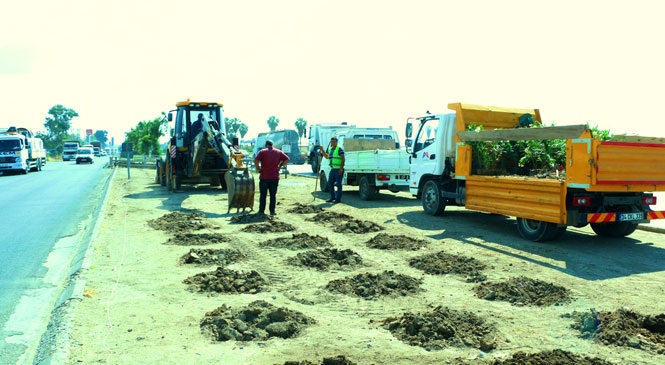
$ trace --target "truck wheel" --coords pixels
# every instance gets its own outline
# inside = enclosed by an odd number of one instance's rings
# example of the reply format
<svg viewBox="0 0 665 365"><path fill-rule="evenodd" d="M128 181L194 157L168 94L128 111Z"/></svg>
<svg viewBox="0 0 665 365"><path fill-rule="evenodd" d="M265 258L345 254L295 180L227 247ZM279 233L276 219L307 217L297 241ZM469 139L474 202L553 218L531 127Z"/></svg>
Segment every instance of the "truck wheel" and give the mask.
<svg viewBox="0 0 665 365"><path fill-rule="evenodd" d="M329 192L329 189L326 175L325 174L323 171L319 173L319 177L320 191L325 192Z"/></svg>
<svg viewBox="0 0 665 365"><path fill-rule="evenodd" d="M310 163L312 170L313 173L318 173L320 168L319 163L319 155L318 153L314 153L310 155Z"/></svg>
<svg viewBox="0 0 665 365"><path fill-rule="evenodd" d="M522 237L528 240L536 242L553 240L561 236L566 230L566 226L559 226L553 223L523 218L517 218L517 229Z"/></svg>
<svg viewBox="0 0 665 365"><path fill-rule="evenodd" d="M374 200L377 196L377 190L375 185L370 184L370 178L366 175L362 175L359 180L359 196L361 200Z"/></svg>
<svg viewBox="0 0 665 365"><path fill-rule="evenodd" d="M442 199L439 185L435 181L429 180L431 181L427 181L423 187L421 197L423 209L427 214L435 216L443 213L446 207L445 201Z"/></svg>
<svg viewBox="0 0 665 365"><path fill-rule="evenodd" d="M605 237L624 237L629 235L633 233L638 227L638 223L632 222L612 222L608 223L591 223L590 225L592 229L597 235Z"/></svg>

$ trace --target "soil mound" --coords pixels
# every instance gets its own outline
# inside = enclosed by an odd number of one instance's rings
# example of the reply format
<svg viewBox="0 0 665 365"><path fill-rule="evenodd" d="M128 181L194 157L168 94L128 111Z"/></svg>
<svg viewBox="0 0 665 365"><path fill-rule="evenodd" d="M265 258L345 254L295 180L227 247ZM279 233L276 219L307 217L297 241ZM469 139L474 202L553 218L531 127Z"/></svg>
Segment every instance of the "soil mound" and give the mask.
<svg viewBox="0 0 665 365"><path fill-rule="evenodd" d="M165 214L165 215L160 218L154 219L147 222L151 228L164 231L171 233L176 233L199 230L207 228L213 228L210 224L204 221L205 215L195 212L187 214L176 211Z"/></svg>
<svg viewBox="0 0 665 365"><path fill-rule="evenodd" d="M437 275L454 274L465 277L467 282L482 282L486 280L486 276L482 272L487 266L474 258L449 254L441 251L440 252L413 258L409 260L409 265L413 267L424 271L429 274Z"/></svg>
<svg viewBox="0 0 665 365"><path fill-rule="evenodd" d="M367 247L386 250L398 249L416 251L426 247L429 243L428 241L414 238L402 235L391 235L384 233L380 233L366 242Z"/></svg>
<svg viewBox="0 0 665 365"><path fill-rule="evenodd" d="M264 341L274 337L286 339L296 337L304 327L316 323L314 319L307 317L301 313L284 308L278 308L264 301L259 300L251 303L245 307L234 309L223 305L210 312L206 313L200 324L202 334L216 341Z"/></svg>
<svg viewBox="0 0 665 365"><path fill-rule="evenodd" d="M344 269L353 268L362 265L362 258L356 253L350 249L340 250L333 248L326 248L322 250L312 250L302 253L298 253L297 255L286 260L288 264L296 266L303 266L317 269L318 270L323 271L331 269Z"/></svg>
<svg viewBox="0 0 665 365"><path fill-rule="evenodd" d="M286 365L356 365L356 363L349 360L343 355L340 355L333 358L323 358L322 362L318 363L314 363L310 361L306 360L302 361L288 361L283 364Z"/></svg>
<svg viewBox="0 0 665 365"><path fill-rule="evenodd" d="M299 203L296 203L292 205L295 206L287 211L290 213L303 214L318 213L322 212L324 210L323 208L311 205L307 205Z"/></svg>
<svg viewBox="0 0 665 365"><path fill-rule="evenodd" d="M257 223L276 220L274 216L262 214L256 214L243 213L234 216L229 219L230 223L241 224L253 223Z"/></svg>
<svg viewBox="0 0 665 365"><path fill-rule="evenodd" d="M165 244L169 245L192 246L199 246L208 245L226 242L230 242L230 238L226 235L218 233L202 233L180 232L176 232L174 236L168 239Z"/></svg>
<svg viewBox="0 0 665 365"><path fill-rule="evenodd" d="M342 213L328 212L324 211L311 218L306 219L306 220L333 227L333 231L339 233L354 233L358 234L376 232L384 229L383 227L375 223L368 221L358 220L348 215Z"/></svg>
<svg viewBox="0 0 665 365"><path fill-rule="evenodd" d="M582 337L591 339L604 345L612 345L636 348L661 354L665 354L665 314L653 315L644 315L626 308L622 308L612 312L597 312L593 309L588 312L580 313L576 312L569 316L575 320L571 327L580 331Z"/></svg>
<svg viewBox="0 0 665 365"><path fill-rule="evenodd" d="M330 281L325 288L334 293L338 293L360 297L367 300L376 299L383 296L405 296L418 293L423 290L419 287L423 280L389 271L385 271L379 274L363 273L351 277Z"/></svg>
<svg viewBox="0 0 665 365"><path fill-rule="evenodd" d="M551 365L610 365L615 364L601 359L578 355L564 350L556 349L557 350L543 351L541 352L528 354L520 351L513 354L510 358L501 360L495 360L487 364L489 365L521 365L528 364Z"/></svg>
<svg viewBox="0 0 665 365"><path fill-rule="evenodd" d="M182 256L180 260L180 264L210 265L223 266L243 260L245 256L241 251L233 249L191 249L188 253Z"/></svg>
<svg viewBox="0 0 665 365"><path fill-rule="evenodd" d="M286 248L292 250L312 249L315 248L331 246L328 238L319 236L312 236L305 233L300 234L294 234L290 237L284 237L268 240L258 244L261 246L268 246L276 248Z"/></svg>
<svg viewBox="0 0 665 365"><path fill-rule="evenodd" d="M505 282L495 283L483 283L475 288L476 296L483 299L490 300L497 300L506 301L516 306L531 305L540 306L557 305L570 302L570 291L566 288L542 281L522 276L511 279Z"/></svg>
<svg viewBox="0 0 665 365"><path fill-rule="evenodd" d="M256 223L247 225L247 226L241 230L245 232L262 233L271 233L288 232L295 231L296 227L290 224L271 219L269 223Z"/></svg>
<svg viewBox="0 0 665 365"><path fill-rule="evenodd" d="M218 267L215 271L199 273L184 280L183 283L188 285L187 291L196 292L203 292L216 293L235 294L244 293L255 294L262 291L266 287L268 283L259 273L253 270L249 272L241 272L220 267Z"/></svg>
<svg viewBox="0 0 665 365"><path fill-rule="evenodd" d="M494 325L470 312L453 310L439 306L429 312L421 313L405 313L400 317L389 317L382 322L383 327L389 330L396 338L410 345L422 347L429 351L443 349L449 347L470 347L485 351L490 351L496 347L497 332Z"/></svg>

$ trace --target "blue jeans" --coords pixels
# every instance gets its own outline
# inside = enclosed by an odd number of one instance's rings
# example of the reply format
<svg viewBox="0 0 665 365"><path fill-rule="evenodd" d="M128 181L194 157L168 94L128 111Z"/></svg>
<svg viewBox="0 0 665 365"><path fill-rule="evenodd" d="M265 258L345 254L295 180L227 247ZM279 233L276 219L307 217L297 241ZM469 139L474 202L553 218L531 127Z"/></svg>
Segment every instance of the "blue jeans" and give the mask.
<svg viewBox="0 0 665 365"><path fill-rule="evenodd" d="M331 169L329 173L328 180L328 186L330 194L330 199L339 202L341 201L342 193L342 180L343 174L340 174L340 169ZM335 185L337 189L335 193Z"/></svg>

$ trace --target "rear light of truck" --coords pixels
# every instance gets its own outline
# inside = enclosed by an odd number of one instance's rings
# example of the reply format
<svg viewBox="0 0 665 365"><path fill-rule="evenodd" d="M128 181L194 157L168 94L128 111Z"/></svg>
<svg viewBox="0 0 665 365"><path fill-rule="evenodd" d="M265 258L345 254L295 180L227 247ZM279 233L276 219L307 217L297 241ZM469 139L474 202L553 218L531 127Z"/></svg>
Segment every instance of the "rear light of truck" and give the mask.
<svg viewBox="0 0 665 365"><path fill-rule="evenodd" d="M390 181L390 175L378 174L377 176L377 180L382 181Z"/></svg>
<svg viewBox="0 0 665 365"><path fill-rule="evenodd" d="M588 196L574 196L572 200L572 205L574 206L581 207L586 207L590 206L591 202L591 198Z"/></svg>
<svg viewBox="0 0 665 365"><path fill-rule="evenodd" d="M656 205L657 203L657 197L653 196L642 196L641 201L642 199L642 205L647 205L645 206L652 205Z"/></svg>

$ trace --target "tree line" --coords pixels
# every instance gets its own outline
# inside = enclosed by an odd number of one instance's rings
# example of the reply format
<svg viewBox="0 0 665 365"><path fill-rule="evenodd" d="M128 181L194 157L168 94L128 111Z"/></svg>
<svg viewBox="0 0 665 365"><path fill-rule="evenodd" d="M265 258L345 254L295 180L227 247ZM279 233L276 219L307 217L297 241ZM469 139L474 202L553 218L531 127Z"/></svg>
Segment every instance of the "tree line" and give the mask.
<svg viewBox="0 0 665 365"><path fill-rule="evenodd" d="M45 148L53 155L58 155L62 153L62 148L64 140L76 140L83 144L80 135L70 132L72 119L80 115L73 109L57 104L50 108L44 122L45 132L39 132L35 135L44 141ZM162 111L161 116L148 120L141 121L129 131L125 133L125 142L131 144L135 154L146 154L159 155L163 153L163 149L159 142L160 138L169 134L166 113ZM232 136L240 135L241 139L245 137L249 129L247 125L237 118L229 118L225 117L224 122L227 135ZM104 130L96 130L89 141L99 141L103 149L107 147L108 132ZM301 138L305 136L307 121L299 117L294 124ZM276 131L281 121L274 115L268 118L266 123L271 131Z"/></svg>

